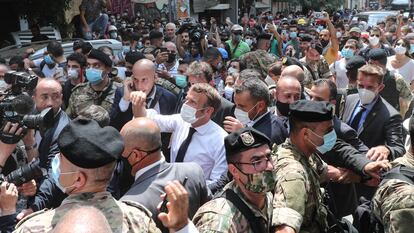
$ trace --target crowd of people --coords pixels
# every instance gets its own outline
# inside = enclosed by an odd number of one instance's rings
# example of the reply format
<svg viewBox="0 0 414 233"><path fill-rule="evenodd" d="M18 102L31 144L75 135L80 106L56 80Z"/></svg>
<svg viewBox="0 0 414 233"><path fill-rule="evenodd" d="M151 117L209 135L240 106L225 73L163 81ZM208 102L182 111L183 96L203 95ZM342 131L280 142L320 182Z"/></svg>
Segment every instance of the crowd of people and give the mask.
<svg viewBox="0 0 414 233"><path fill-rule="evenodd" d="M13 87L3 79L20 70L38 78L36 88L23 94L33 97L33 113L42 113L50 108L53 113L53 125L36 129L27 128L20 122L9 122L4 117L0 142L0 171L5 176L17 169L35 163L44 171L43 175L18 186L4 179L0 183L0 232L9 232L317 232L411 232L414 215L414 152L411 146L414 142L413 92L414 86L414 37L412 20L399 15L390 17L372 26L361 20L352 23L349 11L302 15L265 12L257 16L244 14L237 22L217 22L215 18L174 22L158 20L132 19L127 15L107 15L105 1L82 0L77 28L82 38L73 42L73 53L65 55L61 42L50 40L42 59L30 60L31 48L25 57L14 56L0 65L0 88L4 96ZM117 39L124 45L119 53L109 46L93 47L89 39ZM345 216L353 215L353 224Z"/></svg>

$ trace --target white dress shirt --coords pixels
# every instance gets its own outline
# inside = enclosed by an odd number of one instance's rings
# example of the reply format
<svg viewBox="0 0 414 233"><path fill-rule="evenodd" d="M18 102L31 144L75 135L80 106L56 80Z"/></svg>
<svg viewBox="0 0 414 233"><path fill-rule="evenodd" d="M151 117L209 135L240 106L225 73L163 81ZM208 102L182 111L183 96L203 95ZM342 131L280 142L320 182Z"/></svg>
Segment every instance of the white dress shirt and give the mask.
<svg viewBox="0 0 414 233"><path fill-rule="evenodd" d="M219 179L221 175L227 171L227 163L225 155L224 139L228 134L218 125L211 120L203 125L195 128L196 132L194 133L184 158L183 162L194 162L200 165L204 173L207 184L213 183ZM179 148L188 135L191 125L183 120L179 114L169 115L160 115L152 109L148 109L147 112L147 116L155 121L160 128L161 132L169 132L173 133L171 139L171 163L175 162Z"/></svg>

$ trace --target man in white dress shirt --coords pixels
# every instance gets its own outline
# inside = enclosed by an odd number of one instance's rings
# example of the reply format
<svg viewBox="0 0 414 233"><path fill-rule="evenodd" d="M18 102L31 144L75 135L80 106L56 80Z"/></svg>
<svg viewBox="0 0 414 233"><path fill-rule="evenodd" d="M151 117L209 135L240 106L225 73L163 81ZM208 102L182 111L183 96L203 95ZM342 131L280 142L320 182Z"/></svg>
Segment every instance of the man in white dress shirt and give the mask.
<svg viewBox="0 0 414 233"><path fill-rule="evenodd" d="M173 133L171 140L171 162L195 162L202 168L208 185L217 181L223 173L227 172L227 164L225 156L224 139L228 134L222 128L211 120L211 119L220 107L221 98L218 92L208 84L204 83L199 83L191 86L187 94L186 100L181 109L180 114L168 115L160 115L155 111L151 109L147 110L145 104L146 94L140 91L132 92L130 97L133 107L133 111L134 117L143 117L147 116L155 121L163 132L169 132Z"/></svg>

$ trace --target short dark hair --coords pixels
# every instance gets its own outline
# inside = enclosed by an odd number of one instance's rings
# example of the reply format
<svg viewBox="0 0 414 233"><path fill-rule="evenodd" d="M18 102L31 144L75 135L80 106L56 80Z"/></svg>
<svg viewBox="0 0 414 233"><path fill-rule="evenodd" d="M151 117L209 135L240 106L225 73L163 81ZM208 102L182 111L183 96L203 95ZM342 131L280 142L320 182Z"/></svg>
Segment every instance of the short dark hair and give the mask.
<svg viewBox="0 0 414 233"><path fill-rule="evenodd" d="M249 79L243 82L239 85L235 86L235 93L238 94L245 91L249 91L250 96L253 100L257 101L261 101L262 99L268 107L270 104L270 97L267 85L264 82L257 78L252 78L254 79Z"/></svg>
<svg viewBox="0 0 414 233"><path fill-rule="evenodd" d="M313 84L314 86L319 87L324 86L326 85L329 89L330 93L329 100L335 100L337 96L337 89L336 85L332 80L328 79L318 79L313 82Z"/></svg>
<svg viewBox="0 0 414 233"><path fill-rule="evenodd" d="M204 61L208 61L212 59L217 59L218 57L222 58L222 56L220 52L217 48L213 47L211 47L206 50L205 51L203 55L204 55L203 58Z"/></svg>
<svg viewBox="0 0 414 233"><path fill-rule="evenodd" d="M67 58L68 61L74 61L78 63L79 63L79 65L83 68L87 66L87 60L85 56L83 54L79 53L74 53L70 54Z"/></svg>
<svg viewBox="0 0 414 233"><path fill-rule="evenodd" d="M47 52L55 57L59 57L63 55L64 52L62 46L58 41L54 40L52 41L50 41L47 46Z"/></svg>

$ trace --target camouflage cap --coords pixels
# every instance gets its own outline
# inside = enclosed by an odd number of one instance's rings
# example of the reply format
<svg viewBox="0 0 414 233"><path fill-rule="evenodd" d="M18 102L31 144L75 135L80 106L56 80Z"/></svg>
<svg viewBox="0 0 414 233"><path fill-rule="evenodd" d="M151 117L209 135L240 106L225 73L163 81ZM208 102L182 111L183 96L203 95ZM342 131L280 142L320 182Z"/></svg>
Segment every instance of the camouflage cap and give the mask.
<svg viewBox="0 0 414 233"><path fill-rule="evenodd" d="M262 76L262 79L264 79L268 73L268 69L270 65L277 61L276 57L270 54L263 50L256 50L258 51L249 52L245 54L240 58L243 63L246 64L246 69L254 69L258 71Z"/></svg>

